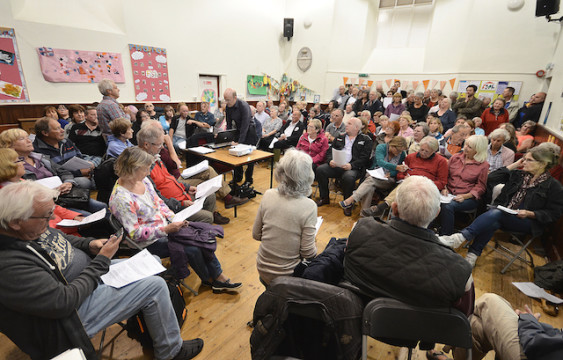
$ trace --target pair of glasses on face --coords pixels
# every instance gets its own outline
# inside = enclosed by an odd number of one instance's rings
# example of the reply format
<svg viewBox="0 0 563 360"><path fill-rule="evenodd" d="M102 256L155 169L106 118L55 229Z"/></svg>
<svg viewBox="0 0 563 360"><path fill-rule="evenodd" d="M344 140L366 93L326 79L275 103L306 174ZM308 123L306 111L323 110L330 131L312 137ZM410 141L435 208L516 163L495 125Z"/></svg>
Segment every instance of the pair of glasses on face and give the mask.
<svg viewBox="0 0 563 360"><path fill-rule="evenodd" d="M54 207L48 214L47 216L30 216L30 219L42 219L46 221L50 220L53 216L55 209Z"/></svg>

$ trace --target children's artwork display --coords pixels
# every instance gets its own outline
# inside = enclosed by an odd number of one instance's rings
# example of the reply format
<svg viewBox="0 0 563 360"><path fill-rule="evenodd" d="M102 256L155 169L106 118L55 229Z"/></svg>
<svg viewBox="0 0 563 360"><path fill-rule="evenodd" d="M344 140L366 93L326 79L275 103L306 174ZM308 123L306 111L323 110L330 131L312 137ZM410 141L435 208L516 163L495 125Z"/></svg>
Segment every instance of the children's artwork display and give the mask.
<svg viewBox="0 0 563 360"><path fill-rule="evenodd" d="M167 56L166 49L150 46L130 44L129 46L135 91L135 99L138 101L157 101L168 102L171 100L170 95L170 88L167 64Z"/></svg>
<svg viewBox="0 0 563 360"><path fill-rule="evenodd" d="M118 53L114 53L98 51L86 51L78 50L56 49L48 47L41 47L36 48L39 58L40 65L43 76L46 81L58 83L62 82L71 83L94 83L99 82L103 79L110 79L117 83L124 83L125 79L123 69L122 56Z"/></svg>
<svg viewBox="0 0 563 360"><path fill-rule="evenodd" d="M248 94L253 95L267 95L268 88L264 81L264 75L247 75L247 88Z"/></svg>
<svg viewBox="0 0 563 360"><path fill-rule="evenodd" d="M14 29L0 27L0 103L24 102L28 102L29 100L20 60Z"/></svg>

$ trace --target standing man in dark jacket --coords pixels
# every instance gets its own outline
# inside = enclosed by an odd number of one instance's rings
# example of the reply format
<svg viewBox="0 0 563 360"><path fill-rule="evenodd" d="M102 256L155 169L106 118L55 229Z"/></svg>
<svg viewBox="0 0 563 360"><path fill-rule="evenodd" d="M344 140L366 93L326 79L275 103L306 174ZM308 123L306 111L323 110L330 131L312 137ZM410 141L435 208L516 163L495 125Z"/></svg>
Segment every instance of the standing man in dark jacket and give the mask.
<svg viewBox="0 0 563 360"><path fill-rule="evenodd" d="M250 108L247 102L237 98L237 94L235 90L230 88L227 88L224 93L224 99L227 105L226 109L227 129L235 128L239 130L239 138L237 142L241 144L256 145L258 141L255 124L251 114ZM254 164L248 164L245 174L245 183L252 184L253 182L253 172ZM234 169L234 181L237 183L242 181L242 167L238 167Z"/></svg>
<svg viewBox="0 0 563 360"><path fill-rule="evenodd" d="M344 198L350 197L354 189L355 181L363 176L368 165L372 147L372 141L368 136L361 133L362 122L357 118L351 118L346 125L346 130L345 134L340 135L335 138L327 153L327 163L320 165L316 170L316 176L319 186L320 198L317 202L317 206L321 206L329 203L329 191L328 184L329 178L341 178ZM339 166L333 159L332 149L345 151L347 163Z"/></svg>
<svg viewBox="0 0 563 360"><path fill-rule="evenodd" d="M203 340L197 339L183 342L177 320L171 303L167 286L162 278L151 276L119 288L112 287L101 282L100 276L108 272L112 257L116 253L121 239L113 236L109 239L77 238L48 227L48 220L53 217L54 200L59 193L30 180L6 186L0 190L0 255L0 330L33 359L44 359L51 358L68 349L77 347L82 348L89 360L98 359L89 338L113 323L125 320L138 312L142 311L153 341L155 358L165 360L191 359L199 353L203 346Z"/></svg>
<svg viewBox="0 0 563 360"><path fill-rule="evenodd" d="M525 121L530 120L538 123L543 107L546 95L546 92L539 92L533 95L532 100L519 109L513 121L513 124L517 129L520 128Z"/></svg>

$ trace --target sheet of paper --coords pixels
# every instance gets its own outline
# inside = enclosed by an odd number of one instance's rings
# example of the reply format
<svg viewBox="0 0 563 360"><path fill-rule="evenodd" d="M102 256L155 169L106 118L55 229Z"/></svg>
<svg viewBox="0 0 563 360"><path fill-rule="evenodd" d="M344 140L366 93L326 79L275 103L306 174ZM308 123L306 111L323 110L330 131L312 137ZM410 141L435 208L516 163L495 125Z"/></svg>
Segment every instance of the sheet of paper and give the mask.
<svg viewBox="0 0 563 360"><path fill-rule="evenodd" d="M115 288L120 288L134 282L142 279L162 272L166 270L159 261L155 259L153 255L147 250L145 249L127 260L126 260L110 265L110 269L109 272L101 276L102 281L106 284Z"/></svg>
<svg viewBox="0 0 563 360"><path fill-rule="evenodd" d="M217 175L217 176L204 182L197 185L196 198L196 199L203 198L204 198L213 193L214 193L222 187L222 175Z"/></svg>
<svg viewBox="0 0 563 360"><path fill-rule="evenodd" d="M532 282L513 282L512 284L520 290L521 292L530 297L537 298L543 298L552 303L557 304L562 304L563 300L546 292L544 289L538 286Z"/></svg>
<svg viewBox="0 0 563 360"><path fill-rule="evenodd" d="M510 209L506 207L500 205L496 207L498 208L497 209L501 210L507 213L515 215L519 213L518 212L517 210Z"/></svg>
<svg viewBox="0 0 563 360"><path fill-rule="evenodd" d="M106 210L105 208L103 209L98 211L86 217L81 221L80 221L65 219L56 224L59 226L64 227L74 227L81 226L92 223L96 222L104 218L106 214Z"/></svg>
<svg viewBox="0 0 563 360"><path fill-rule="evenodd" d="M53 358L52 360L86 360L86 358L82 350L83 349L75 348L74 349L70 349Z"/></svg>
<svg viewBox="0 0 563 360"><path fill-rule="evenodd" d="M383 98L383 105L385 108L392 103L392 97L387 97Z"/></svg>
<svg viewBox="0 0 563 360"><path fill-rule="evenodd" d="M177 213L173 219L173 222L178 222L183 221L190 217L202 209L205 198L201 198L199 199L198 199L190 206Z"/></svg>
<svg viewBox="0 0 563 360"><path fill-rule="evenodd" d="M346 152L343 150L337 150L333 148L332 151L332 159L335 163L337 166L341 166L347 163L346 158Z"/></svg>
<svg viewBox="0 0 563 360"><path fill-rule="evenodd" d="M317 235L320 228L323 222L323 220L322 216L318 216L317 219L317 221L315 227L316 229L315 236Z"/></svg>
<svg viewBox="0 0 563 360"><path fill-rule="evenodd" d="M278 142L278 138L273 138L273 139L270 144L269 147L271 149L273 149L275 143Z"/></svg>
<svg viewBox="0 0 563 360"><path fill-rule="evenodd" d="M206 170L209 168L209 164L208 160L205 160L193 166L186 169L182 172L181 176L186 179L189 178Z"/></svg>
<svg viewBox="0 0 563 360"><path fill-rule="evenodd" d="M443 203L450 203L453 199L456 196L452 194L444 195L440 194L440 202Z"/></svg>
<svg viewBox="0 0 563 360"><path fill-rule="evenodd" d="M214 152L215 150L201 146L197 146L199 147L195 147L188 149L190 150L201 154L205 154Z"/></svg>
<svg viewBox="0 0 563 360"><path fill-rule="evenodd" d="M187 146L186 140L182 140L180 141L179 141L177 145L179 149L185 150L186 148L186 144Z"/></svg>
<svg viewBox="0 0 563 360"><path fill-rule="evenodd" d="M383 180L387 180L389 179L385 176L385 172L383 168L378 168L371 170L367 170L367 173L371 176L377 179Z"/></svg>
<svg viewBox="0 0 563 360"><path fill-rule="evenodd" d="M36 179L36 183L38 183L47 187L51 189L54 189L62 185L62 183L61 179L57 176L53 176L51 177L45 178L37 180Z"/></svg>
<svg viewBox="0 0 563 360"><path fill-rule="evenodd" d="M400 116L401 115L395 114L390 114L389 119L391 121L398 120Z"/></svg>
<svg viewBox="0 0 563 360"><path fill-rule="evenodd" d="M89 162L76 156L75 156L62 165L62 168L69 171L74 171L82 169L87 169L91 168L92 164Z"/></svg>

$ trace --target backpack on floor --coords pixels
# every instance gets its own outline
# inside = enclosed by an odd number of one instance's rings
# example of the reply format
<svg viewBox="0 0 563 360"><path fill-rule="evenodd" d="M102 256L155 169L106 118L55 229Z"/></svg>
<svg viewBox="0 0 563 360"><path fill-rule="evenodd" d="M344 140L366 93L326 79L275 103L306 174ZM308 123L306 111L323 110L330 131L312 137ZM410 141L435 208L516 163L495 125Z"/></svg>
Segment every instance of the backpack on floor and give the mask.
<svg viewBox="0 0 563 360"><path fill-rule="evenodd" d="M187 317L187 313L186 304L183 295L183 290L181 289L179 281L169 276L163 275L169 290L171 302L180 328L181 328ZM153 342L146 325L142 312L140 312L127 320L127 323L125 328L129 337L140 342L143 347L152 348Z"/></svg>
<svg viewBox="0 0 563 360"><path fill-rule="evenodd" d="M563 293L563 260L553 261L542 266L536 267L534 269L534 283L539 286L547 290L553 291L557 293Z"/></svg>

